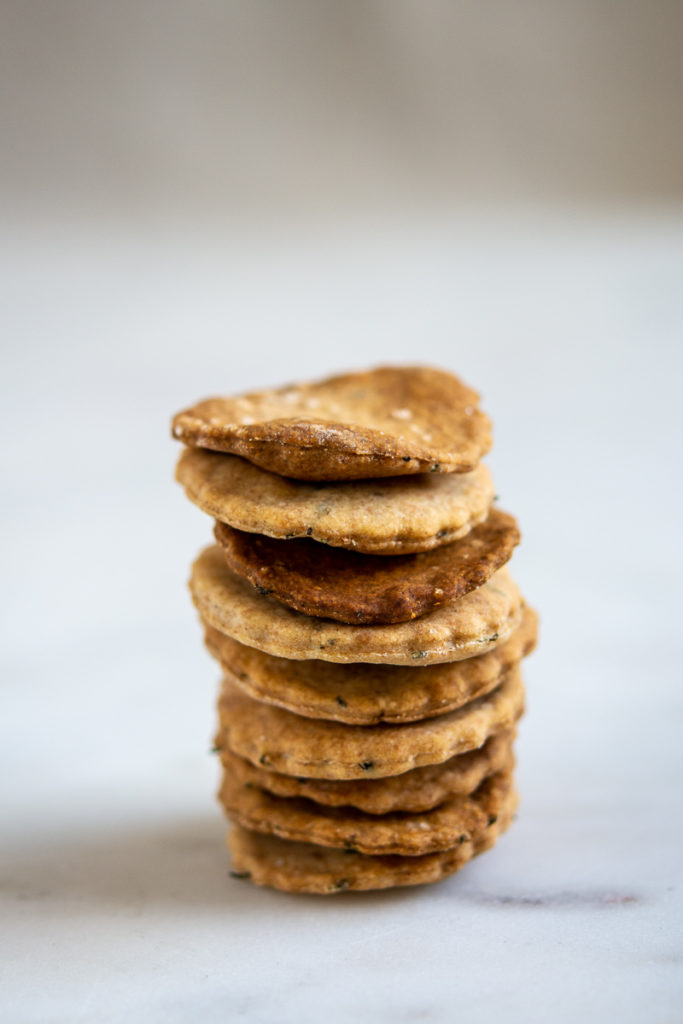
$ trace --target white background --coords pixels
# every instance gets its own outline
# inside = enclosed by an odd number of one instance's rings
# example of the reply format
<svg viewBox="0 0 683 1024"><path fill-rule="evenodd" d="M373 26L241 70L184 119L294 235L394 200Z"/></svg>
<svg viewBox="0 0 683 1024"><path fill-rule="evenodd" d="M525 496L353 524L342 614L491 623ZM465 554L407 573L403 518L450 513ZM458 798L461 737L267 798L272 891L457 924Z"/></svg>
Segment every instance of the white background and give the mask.
<svg viewBox="0 0 683 1024"><path fill-rule="evenodd" d="M674 1021L681 998L680 633L680 354L683 223L674 217L578 219L534 216L516 220L369 221L326 230L214 239L184 230L150 239L128 231L16 231L6 236L1 267L7 288L3 409L2 840L3 1019L14 1022L248 1021L478 1021ZM479 389L496 427L491 463L503 507L517 514L525 537L512 565L527 597L542 613L539 651L527 662L528 709L519 740L520 817L496 849L438 887L328 899L286 896L230 879L211 748L217 673L203 646L185 584L190 559L210 535L210 523L171 480L178 447L169 437L170 414L203 395L311 377L337 369L420 360L454 370Z"/></svg>

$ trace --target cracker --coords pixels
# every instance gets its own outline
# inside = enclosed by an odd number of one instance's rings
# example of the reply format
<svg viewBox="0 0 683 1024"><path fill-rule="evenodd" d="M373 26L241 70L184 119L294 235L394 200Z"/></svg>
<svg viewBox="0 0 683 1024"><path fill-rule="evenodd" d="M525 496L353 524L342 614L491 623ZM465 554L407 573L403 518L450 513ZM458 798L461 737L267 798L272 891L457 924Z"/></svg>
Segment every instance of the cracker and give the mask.
<svg viewBox="0 0 683 1024"><path fill-rule="evenodd" d="M178 462L176 476L190 499L209 515L238 529L282 539L309 537L322 543L366 553L392 555L430 550L463 537L472 526L486 518L494 496L493 484L487 467L481 464L470 472L459 474L427 474L372 480L307 483L286 478L264 470L242 458L193 448L185 448Z"/></svg>
<svg viewBox="0 0 683 1024"><path fill-rule="evenodd" d="M273 656L244 645L209 626L205 626L205 641L209 650L244 692L255 699L284 708L304 717L322 718L358 725L375 724L382 721L394 724L424 719L445 713L489 692L499 685L504 674L519 663L535 646L537 634L537 614L525 605L520 625L506 641L485 654L465 660L422 667L361 664L336 664L319 660L293 661Z"/></svg>
<svg viewBox="0 0 683 1024"><path fill-rule="evenodd" d="M485 583L511 556L521 537L514 517L495 508L483 523L476 526L461 540L428 552L390 557L364 554L327 546L308 539L282 540L236 530L227 524L216 522L215 536L231 569L259 590L308 615L329 618L346 623L368 625L405 622L423 615L446 603L457 600Z"/></svg>
<svg viewBox="0 0 683 1024"><path fill-rule="evenodd" d="M251 830L276 835L286 839L351 850L370 855L417 856L449 849L460 843L469 841L486 827L487 816L476 794L453 797L429 811L413 814L401 812L382 815L370 815L353 808L335 808L325 807L303 798L283 798L241 783L225 771L219 793L219 800L230 819ZM502 776L512 785L511 764L507 770L482 783L482 787L496 783Z"/></svg>
<svg viewBox="0 0 683 1024"><path fill-rule="evenodd" d="M470 472L491 447L490 420L478 408L478 395L450 373L418 365L412 367L387 367L228 398L210 398L174 416L172 427L173 436L188 445L239 455L274 473L301 479L335 480L404 475L429 472Z"/></svg>
<svg viewBox="0 0 683 1024"><path fill-rule="evenodd" d="M337 662L362 662L412 665L456 661L486 652L507 639L522 619L520 593L505 568L498 570L487 583L456 601L440 607L419 619L394 625L356 626L308 616L287 607L271 597L259 594L251 585L228 568L220 546L206 548L193 565L190 582L192 596L203 620L216 629L251 647L292 660L315 659Z"/></svg>
<svg viewBox="0 0 683 1024"><path fill-rule="evenodd" d="M410 857L390 855L374 856L286 840L252 831L233 825L228 836L228 843L233 859L233 877L249 878L256 884L286 891L320 894L391 888L436 882L458 871L468 860L493 846L499 837L510 826L517 804L517 796L512 788L503 792L502 787L489 790L482 798L482 806L492 823L471 839L443 852Z"/></svg>
<svg viewBox="0 0 683 1024"><path fill-rule="evenodd" d="M340 779L378 778L402 773L427 764L440 764L457 754L480 748L490 736L513 727L524 708L524 691L519 670L514 668L495 691L455 711L429 720L399 725L352 726L323 720L303 718L282 709L257 702L246 696L226 674L218 704L220 728L217 740L218 748L226 747L251 762L284 774L307 778Z"/></svg>
<svg viewBox="0 0 683 1024"><path fill-rule="evenodd" d="M282 797L303 797L329 807L354 807L369 814L387 814L393 812L417 812L430 810L450 798L473 793L485 778L505 768L510 760L514 730L509 730L490 737L480 749L457 755L442 764L420 767L399 775L373 779L344 780L308 779L285 775L255 765L225 748L220 751L221 762L225 770L237 781Z"/></svg>

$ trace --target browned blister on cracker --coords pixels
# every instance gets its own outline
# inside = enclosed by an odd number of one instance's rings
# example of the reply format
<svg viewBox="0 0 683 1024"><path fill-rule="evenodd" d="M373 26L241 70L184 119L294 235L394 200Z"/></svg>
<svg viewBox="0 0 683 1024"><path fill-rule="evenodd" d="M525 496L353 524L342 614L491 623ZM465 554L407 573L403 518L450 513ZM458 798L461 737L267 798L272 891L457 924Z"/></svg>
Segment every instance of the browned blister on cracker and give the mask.
<svg viewBox="0 0 683 1024"><path fill-rule="evenodd" d="M496 690L455 711L424 721L401 725L351 726L325 720L303 718L282 709L254 701L241 692L228 675L224 678L219 704L219 728L217 747L226 747L255 764L286 774L307 778L348 779L373 778L401 774L422 765L443 763L455 755L481 747L491 735L513 728L524 709L524 691L519 670L513 668Z"/></svg>
<svg viewBox="0 0 683 1024"><path fill-rule="evenodd" d="M323 894L379 889L431 883L441 880L458 871L474 856L492 847L511 822L517 805L517 796L508 778L494 778L482 787L479 796L480 806L486 817L486 824L472 836L448 850L419 856L369 855L301 842L295 842L249 830L237 825L231 827L228 844L232 854L235 877L251 879L255 884L292 892Z"/></svg>
<svg viewBox="0 0 683 1024"><path fill-rule="evenodd" d="M384 722L395 724L425 719L451 711L495 689L505 674L534 649L537 635L537 614L525 605L519 626L506 641L480 656L459 661L415 667L398 665L340 664L318 660L293 661L268 654L243 644L205 624L205 642L209 650L242 691L259 701L275 705L305 717L323 718L356 725L369 725Z"/></svg>
<svg viewBox="0 0 683 1024"><path fill-rule="evenodd" d="M369 814L380 815L398 812L418 812L430 810L454 796L465 796L474 792L484 779L510 765L514 730L507 730L490 737L481 748L455 756L441 764L415 768L400 775L369 779L338 780L303 778L282 774L253 764L224 747L218 750L223 768L234 780L282 797L301 797L329 807L352 807Z"/></svg>
<svg viewBox="0 0 683 1024"><path fill-rule="evenodd" d="M283 539L310 537L318 542L370 554L393 555L430 550L458 539L486 518L494 496L493 484L487 467L482 463L469 473L449 474L432 473L382 479L311 482L290 479L265 470L238 456L185 447L178 462L176 476L190 499L207 514L240 530Z"/></svg>
<svg viewBox="0 0 683 1024"><path fill-rule="evenodd" d="M245 644L277 656L295 660L318 659L340 663L357 662L415 665L456 661L484 653L505 641L520 624L523 604L518 589L503 566L485 584L456 601L450 602L419 618L405 623L366 626L342 623L306 615L289 608L270 596L260 594L246 581L230 570L218 545L205 549L193 565L189 588L203 622Z"/></svg>
<svg viewBox="0 0 683 1024"><path fill-rule="evenodd" d="M172 434L187 445L238 455L280 475L309 480L340 480L405 475L430 472L470 472L491 446L490 420L478 407L478 395L450 373L422 366L387 367L228 398L210 398L177 414L173 419Z"/></svg>

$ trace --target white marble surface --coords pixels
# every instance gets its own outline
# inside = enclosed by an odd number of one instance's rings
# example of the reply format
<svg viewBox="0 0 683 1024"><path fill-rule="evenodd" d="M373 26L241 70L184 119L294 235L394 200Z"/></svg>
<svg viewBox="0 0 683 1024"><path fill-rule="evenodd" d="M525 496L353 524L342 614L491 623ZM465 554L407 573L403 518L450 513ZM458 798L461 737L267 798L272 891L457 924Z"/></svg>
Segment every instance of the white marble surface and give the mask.
<svg viewBox="0 0 683 1024"><path fill-rule="evenodd" d="M17 230L3 237L2 530L2 943L1 1018L15 1024L218 1021L281 1022L353 1021L674 1022L682 1004L681 887L680 454L683 219L671 217L490 226L459 222L361 228L303 237L215 240L181 232L145 236L118 231ZM231 880L214 790L217 768L210 755L216 670L205 653L184 584L190 559L209 533L209 524L171 481L175 447L166 433L169 413L198 396L383 361L413 359L450 366L482 390L497 429L491 461L503 505L518 514L526 537L513 562L517 577L542 614L541 648L528 663L528 710L519 741L520 817L497 848L439 887L327 900L290 897Z"/></svg>

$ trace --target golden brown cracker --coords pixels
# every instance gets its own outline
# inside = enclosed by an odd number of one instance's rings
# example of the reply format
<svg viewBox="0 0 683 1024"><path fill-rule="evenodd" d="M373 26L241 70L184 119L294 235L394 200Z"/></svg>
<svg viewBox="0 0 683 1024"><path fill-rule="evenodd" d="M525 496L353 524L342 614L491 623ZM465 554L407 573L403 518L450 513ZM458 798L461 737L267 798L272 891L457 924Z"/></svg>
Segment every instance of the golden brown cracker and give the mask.
<svg viewBox="0 0 683 1024"><path fill-rule="evenodd" d="M442 763L455 755L480 748L491 735L513 728L524 707L524 690L519 669L512 669L495 691L447 714L424 721L398 725L352 726L324 720L303 718L282 709L257 702L246 696L226 674L219 699L219 728L217 747L226 747L255 764L286 774L307 778L340 779L378 778L402 773L423 765Z"/></svg>
<svg viewBox="0 0 683 1024"><path fill-rule="evenodd" d="M317 659L341 663L356 662L415 665L455 661L482 654L507 640L521 620L522 608L519 591L504 566L482 586L456 601L442 606L416 620L392 625L358 626L308 616L291 609L269 596L260 594L246 581L230 570L219 546L215 545L204 550L192 566L190 588L194 602L204 622L242 643L274 655L294 660Z"/></svg>
<svg viewBox="0 0 683 1024"><path fill-rule="evenodd" d="M491 446L490 420L478 407L478 395L450 373L427 367L385 367L229 398L210 398L175 415L172 426L173 436L188 445L239 455L272 472L299 479L335 480L404 475L429 472L470 472Z"/></svg>
<svg viewBox="0 0 683 1024"><path fill-rule="evenodd" d="M364 554L332 547L307 539L281 540L237 530L224 523L216 522L214 533L232 571L245 578L262 594L269 594L286 605L311 616L326 617L345 623L367 625L405 622L423 615L444 604L455 601L484 584L511 556L521 537L513 516L494 508L487 519L458 541L427 552L391 557Z"/></svg>
<svg viewBox="0 0 683 1024"><path fill-rule="evenodd" d="M519 626L506 641L487 653L470 659L421 667L365 664L338 664L317 660L293 661L273 656L244 645L209 626L205 627L206 646L243 691L256 700L272 704L306 717L323 718L358 725L368 725L383 722L395 724L423 719L446 713L493 690L500 683L502 676L534 649L537 633L537 614L526 605Z"/></svg>
<svg viewBox="0 0 683 1024"><path fill-rule="evenodd" d="M492 735L480 749L454 756L442 764L422 766L399 775L372 779L337 780L302 778L286 775L255 765L226 748L219 751L223 768L237 781L282 797L303 797L329 807L354 807L369 814L386 814L394 812L417 812L430 810L451 797L472 794L486 777L506 768L510 761L514 730Z"/></svg>
<svg viewBox="0 0 683 1024"><path fill-rule="evenodd" d="M285 539L307 537L326 544L372 554L394 555L430 550L463 537L472 526L486 518L494 496L493 484L487 467L481 464L469 473L453 474L433 473L373 480L320 482L313 483L289 479L267 471L240 457L193 448L185 448L178 462L176 476L189 498L207 514L240 530Z"/></svg>
<svg viewBox="0 0 683 1024"><path fill-rule="evenodd" d="M219 800L230 819L248 829L278 836L285 839L350 850L372 855L420 856L428 853L444 851L473 838L485 829L489 818L476 792L470 795L452 797L431 810L414 814L401 812L373 816L350 807L333 808L319 805L305 798L282 798L241 782L225 771L219 793ZM512 775L509 769L482 783L482 789L496 784L512 786Z"/></svg>
<svg viewBox="0 0 683 1024"><path fill-rule="evenodd" d="M327 895L347 891L359 891L415 885L436 882L458 871L468 860L493 846L499 837L510 826L517 804L517 796L513 789L489 789L482 805L491 824L473 838L443 852L407 857L393 855L373 856L305 843L290 841L252 831L233 824L228 837L228 843L232 856L234 877L248 878L257 885L267 886L285 891Z"/></svg>

